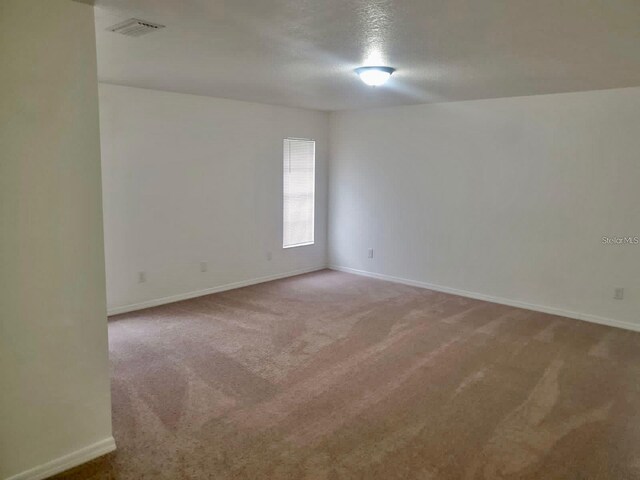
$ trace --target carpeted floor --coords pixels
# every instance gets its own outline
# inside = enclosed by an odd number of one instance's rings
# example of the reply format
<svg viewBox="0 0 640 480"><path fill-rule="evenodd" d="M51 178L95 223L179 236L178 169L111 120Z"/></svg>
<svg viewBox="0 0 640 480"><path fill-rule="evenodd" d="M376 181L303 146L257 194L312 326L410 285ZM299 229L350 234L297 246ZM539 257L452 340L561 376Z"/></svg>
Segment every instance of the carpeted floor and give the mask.
<svg viewBox="0 0 640 480"><path fill-rule="evenodd" d="M57 478L72 479L271 479L335 480L340 479L538 479L553 480L640 479L640 335L631 332L332 271L322 271L110 318L109 328L112 375L114 433L118 451Z"/></svg>

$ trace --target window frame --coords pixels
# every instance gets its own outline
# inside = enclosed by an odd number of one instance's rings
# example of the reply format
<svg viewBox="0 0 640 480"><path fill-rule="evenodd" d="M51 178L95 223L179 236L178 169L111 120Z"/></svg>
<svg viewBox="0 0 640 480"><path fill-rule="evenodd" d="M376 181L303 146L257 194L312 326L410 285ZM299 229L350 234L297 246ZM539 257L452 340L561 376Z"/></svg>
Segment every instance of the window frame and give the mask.
<svg viewBox="0 0 640 480"><path fill-rule="evenodd" d="M315 222L316 190L316 140L308 138L288 137L283 139L282 183L282 249L288 249L313 245L315 244ZM290 148L290 142L297 142L295 141L311 143L313 145L312 164L312 182L311 180L312 190L311 194L312 196L311 203L312 203L310 224L311 222L311 240L306 242L291 244L285 244L287 227L286 216L286 209L287 200L286 198L285 171L287 156L287 148ZM288 157L290 160L290 151Z"/></svg>

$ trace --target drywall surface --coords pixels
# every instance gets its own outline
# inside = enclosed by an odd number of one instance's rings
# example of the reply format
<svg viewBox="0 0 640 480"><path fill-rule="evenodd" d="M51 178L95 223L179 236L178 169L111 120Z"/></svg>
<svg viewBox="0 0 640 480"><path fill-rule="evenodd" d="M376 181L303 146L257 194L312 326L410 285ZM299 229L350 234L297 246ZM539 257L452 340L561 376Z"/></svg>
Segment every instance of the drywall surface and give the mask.
<svg viewBox="0 0 640 480"><path fill-rule="evenodd" d="M219 287L242 284L255 279L275 277L326 265L326 225L328 133L328 113L105 84L100 84L100 99L108 305L111 312L123 311L128 306L183 297L191 292L210 291ZM316 220L314 245L282 249L282 192L283 140L287 137L316 139ZM144 272L145 282L140 282L140 272Z"/></svg>
<svg viewBox="0 0 640 480"><path fill-rule="evenodd" d="M93 7L67 0L3 0L0 4L0 404L0 478L40 478L112 448L103 244L98 102Z"/></svg>
<svg viewBox="0 0 640 480"><path fill-rule="evenodd" d="M640 88L476 101L334 113L331 118L331 142L329 226L330 264L476 294L591 316L636 328L640 325L640 244L603 244L603 237L640 237ZM624 288L624 300L613 300L616 287ZM374 258L368 258L368 248L374 248Z"/></svg>

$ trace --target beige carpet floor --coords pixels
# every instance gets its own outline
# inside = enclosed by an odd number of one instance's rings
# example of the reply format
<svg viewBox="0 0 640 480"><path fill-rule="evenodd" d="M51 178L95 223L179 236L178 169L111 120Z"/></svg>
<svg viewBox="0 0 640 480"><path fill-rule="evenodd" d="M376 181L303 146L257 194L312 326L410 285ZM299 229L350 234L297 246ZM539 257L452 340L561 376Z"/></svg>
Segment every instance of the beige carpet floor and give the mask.
<svg viewBox="0 0 640 480"><path fill-rule="evenodd" d="M565 480L640 479L640 334L559 317L331 271L320 272L212 295L111 318L109 323L114 433L118 448L116 452L61 476L65 479L272 479L336 480L341 479L561 479Z"/></svg>

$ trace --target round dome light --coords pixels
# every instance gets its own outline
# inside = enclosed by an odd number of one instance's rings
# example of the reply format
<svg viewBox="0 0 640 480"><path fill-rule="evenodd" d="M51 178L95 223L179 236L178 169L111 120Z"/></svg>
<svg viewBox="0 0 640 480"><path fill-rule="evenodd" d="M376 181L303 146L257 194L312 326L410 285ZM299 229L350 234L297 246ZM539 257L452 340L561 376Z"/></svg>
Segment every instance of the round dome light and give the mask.
<svg viewBox="0 0 640 480"><path fill-rule="evenodd" d="M355 69L355 72L366 85L373 86L381 86L387 81L395 70L394 68L381 66L366 66Z"/></svg>

